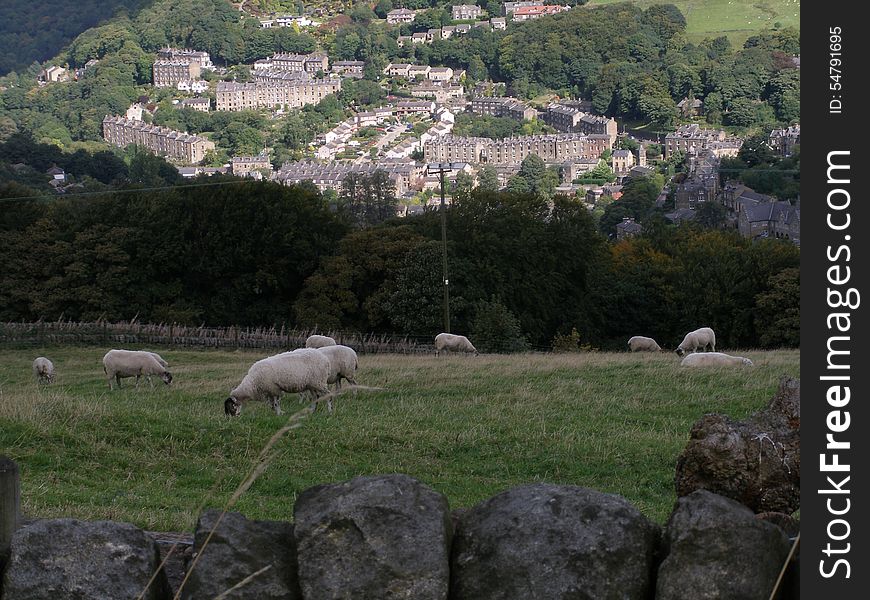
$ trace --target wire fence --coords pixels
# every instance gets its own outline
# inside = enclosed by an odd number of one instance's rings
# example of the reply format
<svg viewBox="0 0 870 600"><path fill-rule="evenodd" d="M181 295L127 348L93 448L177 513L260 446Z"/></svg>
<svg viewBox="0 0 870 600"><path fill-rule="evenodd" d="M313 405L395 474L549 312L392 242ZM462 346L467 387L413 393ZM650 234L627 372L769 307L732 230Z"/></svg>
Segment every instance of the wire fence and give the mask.
<svg viewBox="0 0 870 600"><path fill-rule="evenodd" d="M105 321L87 322L61 321L40 321L31 323L19 322L0 322L0 346L18 346L97 345L107 347L117 347L143 345L175 348L232 349L292 349L304 347L307 337L316 333L334 338L338 344L349 346L359 353L384 353L417 354L434 352L434 341L432 337L316 330L312 329L292 329L285 327L211 327L161 323L157 324L141 323L135 321L114 323Z"/></svg>

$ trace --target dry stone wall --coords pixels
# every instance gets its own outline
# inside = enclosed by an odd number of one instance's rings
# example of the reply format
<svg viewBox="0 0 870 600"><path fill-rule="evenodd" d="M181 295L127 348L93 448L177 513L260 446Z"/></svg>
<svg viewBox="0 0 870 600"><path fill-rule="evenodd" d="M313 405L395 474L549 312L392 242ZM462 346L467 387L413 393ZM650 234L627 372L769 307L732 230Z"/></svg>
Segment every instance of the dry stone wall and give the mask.
<svg viewBox="0 0 870 600"><path fill-rule="evenodd" d="M679 500L663 532L622 497L581 487L539 483L512 488L469 509L450 512L446 497L405 474L362 477L306 490L297 498L293 523L249 520L239 513L204 512L198 522L190 566L197 561L180 596L186 600L222 598L291 600L310 599L447 599L551 600L555 598L642 600L681 598L767 597L789 552L789 539L784 531L735 501L707 491L697 491ZM124 523L50 519L23 524L14 534L0 592L1 600L46 598L132 600L146 589L146 600L167 600L175 595L162 572L152 579L159 565L157 544L136 527Z"/></svg>

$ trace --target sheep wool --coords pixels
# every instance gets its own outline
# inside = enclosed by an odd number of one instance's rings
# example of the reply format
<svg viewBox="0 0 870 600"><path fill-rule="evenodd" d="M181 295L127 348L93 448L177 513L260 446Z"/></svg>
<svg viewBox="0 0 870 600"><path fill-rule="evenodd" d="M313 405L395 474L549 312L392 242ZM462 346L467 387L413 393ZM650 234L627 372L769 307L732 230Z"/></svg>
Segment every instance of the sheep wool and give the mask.
<svg viewBox="0 0 870 600"><path fill-rule="evenodd" d="M628 341L628 347L631 352L647 351L648 352L659 352L661 349L654 339L642 336L633 336Z"/></svg>
<svg viewBox="0 0 870 600"><path fill-rule="evenodd" d="M727 366L753 366L753 362L749 359L744 357L734 356L717 352L708 352L704 353L695 353L687 355L681 362L681 366L686 367L704 367Z"/></svg>
<svg viewBox="0 0 870 600"><path fill-rule="evenodd" d="M331 367L329 358L318 349L299 349L292 352L286 352L257 361L252 365L239 385L231 391L230 396L224 403L225 413L231 416L239 416L243 403L254 400L268 402L276 414L281 414L280 399L282 393L292 393L310 391L314 394L315 399L328 393L327 382L329 378ZM312 413L316 408L316 403L312 403L311 408Z"/></svg>
<svg viewBox="0 0 870 600"><path fill-rule="evenodd" d="M710 351L715 352L715 333L710 327L703 327L688 333L675 351L680 356L687 352L696 352L699 347L702 351L706 351L707 346L710 346Z"/></svg>
<svg viewBox="0 0 870 600"><path fill-rule="evenodd" d="M327 336L317 335L312 335L307 338L305 348L320 348L328 346L333 346L337 345L335 339Z"/></svg>
<svg viewBox="0 0 870 600"><path fill-rule="evenodd" d="M154 352L147 352L147 353L152 355L155 359L159 363L164 367L169 367L169 365L167 361L162 357L158 354Z"/></svg>
<svg viewBox="0 0 870 600"><path fill-rule="evenodd" d="M346 380L352 385L356 385L355 378L355 374L358 367L358 358L356 353L352 348L342 345L337 345L333 346L326 346L318 350L330 359L330 372L328 380L328 384L336 383L336 389L340 389L342 379Z"/></svg>
<svg viewBox="0 0 870 600"><path fill-rule="evenodd" d="M52 383L54 376L54 365L48 358L42 357L38 357L33 362L32 367L33 373L39 383Z"/></svg>
<svg viewBox="0 0 870 600"><path fill-rule="evenodd" d="M440 352L446 351L453 352L459 352L479 354L477 350L465 336L446 333L440 333L435 338L435 355L438 356Z"/></svg>
<svg viewBox="0 0 870 600"><path fill-rule="evenodd" d="M107 352L103 358L103 365L110 389L114 389L113 380L121 387L121 378L136 377L136 387L138 388L140 377L144 375L153 389L152 375L159 376L168 386L172 381L172 376L169 370L150 352L113 349Z"/></svg>

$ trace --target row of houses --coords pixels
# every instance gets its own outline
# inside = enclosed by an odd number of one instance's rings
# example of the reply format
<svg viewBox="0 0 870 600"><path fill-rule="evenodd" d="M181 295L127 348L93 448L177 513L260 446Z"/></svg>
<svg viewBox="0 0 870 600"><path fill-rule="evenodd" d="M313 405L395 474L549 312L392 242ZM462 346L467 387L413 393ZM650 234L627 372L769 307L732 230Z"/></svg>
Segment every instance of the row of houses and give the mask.
<svg viewBox="0 0 870 600"><path fill-rule="evenodd" d="M179 49L166 47L157 51L157 59L153 64L153 83L155 87L176 87L183 82L187 83L188 88L193 88L192 84L200 79L202 71L215 69L207 52L188 49Z"/></svg>
<svg viewBox="0 0 870 600"><path fill-rule="evenodd" d="M701 128L699 124L690 124L678 127L676 131L666 135L664 147L666 159L677 152L700 154L703 151L710 151L718 158L733 156L737 155L742 144L742 139L735 136L730 136L723 130Z"/></svg>
<svg viewBox="0 0 870 600"><path fill-rule="evenodd" d="M103 130L103 137L107 143L122 148L132 144L138 145L154 153L171 159L194 164L201 162L207 152L215 150L215 144L206 138L146 123L140 120L131 119L121 116L106 116L102 122Z"/></svg>
<svg viewBox="0 0 870 600"><path fill-rule="evenodd" d="M445 26L430 29L425 32L418 32L408 36L397 36L397 44L401 49L407 45L420 44L430 44L436 40L447 39L455 35L464 35L469 33L472 29L481 28L487 28L489 31L506 29L506 19L503 17L498 17L488 20L475 22L470 24L469 23Z"/></svg>
<svg viewBox="0 0 870 600"><path fill-rule="evenodd" d="M455 72L451 67L434 67L427 65L416 65L404 63L390 63L384 68L383 73L389 77L398 77L409 80L419 77L430 81L445 82L456 80L464 74L464 71Z"/></svg>
<svg viewBox="0 0 870 600"><path fill-rule="evenodd" d="M474 114L499 117L508 117L519 121L536 119L538 115L538 111L521 101L511 97L473 97L467 110Z"/></svg>
<svg viewBox="0 0 870 600"><path fill-rule="evenodd" d="M309 161L290 162L284 163L277 173L276 179L286 185L309 181L322 191L329 189L338 190L346 177L351 174L364 175L370 175L379 170L385 172L390 180L395 186L396 194L400 196L420 185L420 181L425 177L425 166L410 160L398 160L396 161L381 161L374 163L364 163L332 162L324 163Z"/></svg>
<svg viewBox="0 0 870 600"><path fill-rule="evenodd" d="M284 53L275 53L271 57L255 61L253 65L253 70L273 70L282 71L315 73L319 71L327 72L329 68L329 60L327 54L320 52L306 54Z"/></svg>
<svg viewBox="0 0 870 600"><path fill-rule="evenodd" d="M588 159L597 158L612 145L609 137L605 135L565 134L525 136L496 139L447 135L427 141L423 146L424 158L427 162L459 162L519 165L528 155L535 154L548 163L562 163L575 159Z"/></svg>
<svg viewBox="0 0 870 600"><path fill-rule="evenodd" d="M231 111L254 110L262 108L296 108L311 104L318 104L324 97L341 91L341 79L316 80L312 79L292 79L283 83L256 81L248 83L218 82L216 92L216 111Z"/></svg>
<svg viewBox="0 0 870 600"><path fill-rule="evenodd" d="M558 131L568 133L605 134L609 136L613 142L617 139L618 123L611 117L592 114L585 107L585 103L551 103L542 116L543 121Z"/></svg>
<svg viewBox="0 0 870 600"><path fill-rule="evenodd" d="M301 27L311 27L319 25L321 23L302 15L285 15L283 16L275 16L271 18L261 19L259 20L261 28L271 28L292 27L296 26Z"/></svg>

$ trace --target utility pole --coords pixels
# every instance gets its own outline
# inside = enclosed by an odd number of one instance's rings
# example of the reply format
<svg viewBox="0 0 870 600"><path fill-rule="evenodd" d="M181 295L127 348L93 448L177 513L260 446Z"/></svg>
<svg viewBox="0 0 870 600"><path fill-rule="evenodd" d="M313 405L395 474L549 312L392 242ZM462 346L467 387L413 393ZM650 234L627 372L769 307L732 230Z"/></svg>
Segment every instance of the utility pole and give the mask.
<svg viewBox="0 0 870 600"><path fill-rule="evenodd" d="M453 170L454 166L449 163L438 163L434 164L429 164L427 168L430 174L439 173L440 177L440 212L441 226L442 248L442 270L443 292L444 332L450 334L449 292L449 287L447 255L446 218L445 193L445 173Z"/></svg>

